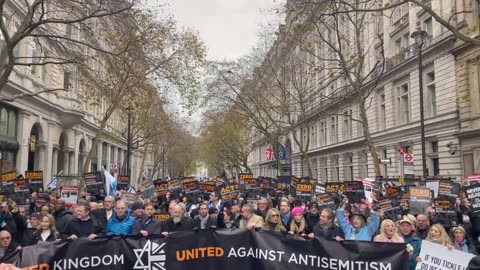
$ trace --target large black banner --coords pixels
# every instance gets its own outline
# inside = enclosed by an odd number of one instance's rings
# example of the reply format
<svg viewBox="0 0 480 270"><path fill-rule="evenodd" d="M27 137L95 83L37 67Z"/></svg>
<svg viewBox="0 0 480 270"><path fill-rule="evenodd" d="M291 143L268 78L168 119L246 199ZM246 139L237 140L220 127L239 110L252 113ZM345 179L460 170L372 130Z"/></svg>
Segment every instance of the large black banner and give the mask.
<svg viewBox="0 0 480 270"><path fill-rule="evenodd" d="M254 269L259 270L290 270L319 269L342 270L408 270L408 255L405 244L379 243L352 241L339 242L322 239L309 240L293 239L268 232L252 232L240 230L235 231L225 230L218 231L209 230L197 232L174 233L162 239L128 238L100 239L91 241L84 239L69 242L49 243L26 247L22 251L22 258L18 264L25 269L53 269L57 270L78 269L109 269L178 270L182 269L197 270L215 270L219 269L240 270Z"/></svg>

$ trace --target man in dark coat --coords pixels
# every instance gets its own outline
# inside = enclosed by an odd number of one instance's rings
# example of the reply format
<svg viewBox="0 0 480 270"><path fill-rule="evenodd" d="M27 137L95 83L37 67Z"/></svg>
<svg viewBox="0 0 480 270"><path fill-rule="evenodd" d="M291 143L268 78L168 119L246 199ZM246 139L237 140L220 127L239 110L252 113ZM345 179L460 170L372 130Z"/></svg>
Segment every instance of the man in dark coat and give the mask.
<svg viewBox="0 0 480 270"><path fill-rule="evenodd" d="M172 207L171 216L172 214L171 218L167 219L163 225L162 223L162 234L165 236L169 234L170 233L180 231L187 231L192 229L190 221L184 215L185 211L181 206L177 204Z"/></svg>
<svg viewBox="0 0 480 270"><path fill-rule="evenodd" d="M313 227L313 233L309 233L308 237L312 239L315 237L322 237L326 239L341 241L344 237L343 233L340 227L334 224L334 220L335 216L332 210L328 208L324 208L320 214L319 223Z"/></svg>
<svg viewBox="0 0 480 270"><path fill-rule="evenodd" d="M87 202L78 203L75 209L75 217L69 224L64 234L61 235L62 239L70 239L75 240L81 237L87 237L91 240L98 236L104 235L103 234L104 229L101 223L95 218L90 215L90 206Z"/></svg>
<svg viewBox="0 0 480 270"><path fill-rule="evenodd" d="M155 218L154 215L155 211L153 203L145 203L144 208L143 215L137 219L133 227L132 235L141 235L145 237L149 235L157 235L161 234L162 228L160 221Z"/></svg>
<svg viewBox="0 0 480 270"><path fill-rule="evenodd" d="M108 196L104 198L103 203L103 208L99 208L91 211L91 215L98 220L101 224L103 228L105 228L108 220L111 218L114 212L113 209L115 205L115 198L112 196Z"/></svg>
<svg viewBox="0 0 480 270"><path fill-rule="evenodd" d="M5 230L0 232L0 263L7 263L11 264L15 263L19 256L21 248L18 244L13 241L10 232L9 232Z"/></svg>
<svg viewBox="0 0 480 270"><path fill-rule="evenodd" d="M64 235L66 231L69 224L74 218L72 213L66 209L65 202L64 200L57 200L55 204L54 205L54 211L53 215L55 219L55 226L57 230L60 235Z"/></svg>
<svg viewBox="0 0 480 270"><path fill-rule="evenodd" d="M199 230L208 229L214 227L218 227L217 220L211 217L210 218L209 210L206 203L201 203L199 206L199 216L192 220L192 228L195 230ZM215 209L217 208L213 207L211 207Z"/></svg>

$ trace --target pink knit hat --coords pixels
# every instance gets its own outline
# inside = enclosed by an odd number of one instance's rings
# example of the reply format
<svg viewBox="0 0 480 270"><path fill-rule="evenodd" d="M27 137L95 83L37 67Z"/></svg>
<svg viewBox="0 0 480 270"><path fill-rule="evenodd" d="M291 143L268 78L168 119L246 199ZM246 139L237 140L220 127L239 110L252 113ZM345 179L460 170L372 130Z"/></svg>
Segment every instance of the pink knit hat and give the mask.
<svg viewBox="0 0 480 270"><path fill-rule="evenodd" d="M292 214L294 216L299 214L303 215L303 211L301 207L295 207L294 209L293 207Z"/></svg>

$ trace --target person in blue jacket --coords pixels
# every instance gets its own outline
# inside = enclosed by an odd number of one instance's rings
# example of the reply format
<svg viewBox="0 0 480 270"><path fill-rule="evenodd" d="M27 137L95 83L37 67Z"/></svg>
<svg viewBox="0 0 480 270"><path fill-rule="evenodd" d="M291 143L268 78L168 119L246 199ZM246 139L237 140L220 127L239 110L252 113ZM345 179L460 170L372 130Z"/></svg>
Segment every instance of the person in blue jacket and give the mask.
<svg viewBox="0 0 480 270"><path fill-rule="evenodd" d="M118 201L115 206L115 212L109 220L107 221L107 225L104 232L108 235L115 235L119 236L130 235L132 234L132 229L136 221L134 217L130 215L127 209L126 203L122 201Z"/></svg>
<svg viewBox="0 0 480 270"><path fill-rule="evenodd" d="M351 224L348 224L344 217L345 206L348 204L348 199L346 198L342 201L344 202L341 208L337 210L337 221L344 234L346 240L368 241L372 241L373 237L376 233L379 227L379 218L377 214L371 209L369 205L366 207L370 208L371 214L371 218L370 223L366 224L367 220L363 214L359 213L352 213L349 218Z"/></svg>

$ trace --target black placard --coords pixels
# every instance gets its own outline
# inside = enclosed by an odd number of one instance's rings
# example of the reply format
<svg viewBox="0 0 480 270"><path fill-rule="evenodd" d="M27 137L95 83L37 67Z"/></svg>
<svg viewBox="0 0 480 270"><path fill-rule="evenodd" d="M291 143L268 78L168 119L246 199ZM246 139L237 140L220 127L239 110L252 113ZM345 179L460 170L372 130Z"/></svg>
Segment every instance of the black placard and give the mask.
<svg viewBox="0 0 480 270"><path fill-rule="evenodd" d="M44 178L43 171L25 171L25 178L27 181L30 192L43 192L43 184Z"/></svg>
<svg viewBox="0 0 480 270"><path fill-rule="evenodd" d="M2 174L2 190L8 194L12 194L14 191L14 181L16 177L16 173L14 172L9 172Z"/></svg>
<svg viewBox="0 0 480 270"><path fill-rule="evenodd" d="M348 199L350 203L361 203L365 202L366 199L365 194L363 183L360 181L347 181L349 182L344 182L345 188L345 195Z"/></svg>
<svg viewBox="0 0 480 270"><path fill-rule="evenodd" d="M166 196L166 195L169 191L169 187L168 182L160 179L156 179L158 180L154 180L154 184L156 192L157 192L157 196Z"/></svg>
<svg viewBox="0 0 480 270"><path fill-rule="evenodd" d="M117 181L117 190L126 190L128 189L129 181L129 177L126 175L119 175Z"/></svg>
<svg viewBox="0 0 480 270"><path fill-rule="evenodd" d="M103 177L100 171L96 171L98 172L89 172L84 174L84 179L86 186L86 188L87 192L94 196L98 195L102 195L105 194Z"/></svg>
<svg viewBox="0 0 480 270"><path fill-rule="evenodd" d="M465 187L465 194L470 201L471 203L471 208L474 213L480 213L480 184L476 184L471 186Z"/></svg>
<svg viewBox="0 0 480 270"><path fill-rule="evenodd" d="M409 188L410 200L409 205L410 209L410 213L414 215L419 214L423 214L427 211L425 210L432 205L432 197L431 190L427 188L415 187L411 187Z"/></svg>
<svg viewBox="0 0 480 270"><path fill-rule="evenodd" d="M237 188L235 184L223 184L219 186L219 190L221 197L221 198L223 201L227 201L231 200L236 199L238 192Z"/></svg>

